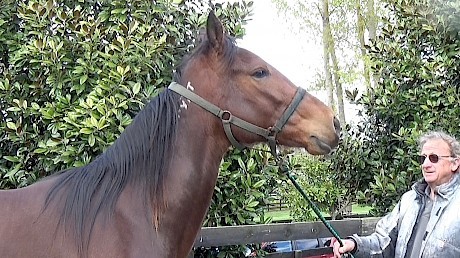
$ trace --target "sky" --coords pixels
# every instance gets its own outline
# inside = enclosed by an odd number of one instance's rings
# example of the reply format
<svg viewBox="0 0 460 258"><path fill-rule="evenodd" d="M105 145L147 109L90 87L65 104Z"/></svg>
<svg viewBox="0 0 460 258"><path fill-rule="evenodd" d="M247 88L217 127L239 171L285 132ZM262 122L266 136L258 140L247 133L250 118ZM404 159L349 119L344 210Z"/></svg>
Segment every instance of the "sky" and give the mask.
<svg viewBox="0 0 460 258"><path fill-rule="evenodd" d="M261 57L281 72L297 85L308 89L312 86L315 80L315 75L318 69L322 69L322 49L320 45L316 45L305 37L304 35L287 22L283 14L279 14L275 5L269 0L254 0L253 13L251 19L245 27L246 33L242 40L237 41L239 46L247 49Z"/></svg>

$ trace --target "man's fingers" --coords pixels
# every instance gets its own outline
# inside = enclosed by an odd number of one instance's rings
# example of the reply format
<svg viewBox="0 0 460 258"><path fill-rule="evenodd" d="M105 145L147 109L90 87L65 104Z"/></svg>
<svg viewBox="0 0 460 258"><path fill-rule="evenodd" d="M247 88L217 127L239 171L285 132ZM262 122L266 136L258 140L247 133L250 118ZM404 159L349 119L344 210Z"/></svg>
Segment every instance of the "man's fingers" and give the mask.
<svg viewBox="0 0 460 258"><path fill-rule="evenodd" d="M334 241L333 246L334 257L337 258L341 258L341 253L339 249L340 249L340 243L338 241Z"/></svg>

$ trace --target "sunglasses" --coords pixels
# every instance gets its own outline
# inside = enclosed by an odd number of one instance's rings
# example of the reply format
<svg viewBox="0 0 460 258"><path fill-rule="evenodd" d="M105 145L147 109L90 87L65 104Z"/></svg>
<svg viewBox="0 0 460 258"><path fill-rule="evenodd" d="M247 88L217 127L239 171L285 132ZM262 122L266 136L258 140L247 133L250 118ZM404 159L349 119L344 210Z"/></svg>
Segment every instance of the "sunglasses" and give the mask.
<svg viewBox="0 0 460 258"><path fill-rule="evenodd" d="M426 158L428 157L429 161L432 163L436 163L438 162L440 158L449 158L452 156L443 156L435 154L429 154L428 156L426 155L419 155L419 160L420 164L423 164Z"/></svg>

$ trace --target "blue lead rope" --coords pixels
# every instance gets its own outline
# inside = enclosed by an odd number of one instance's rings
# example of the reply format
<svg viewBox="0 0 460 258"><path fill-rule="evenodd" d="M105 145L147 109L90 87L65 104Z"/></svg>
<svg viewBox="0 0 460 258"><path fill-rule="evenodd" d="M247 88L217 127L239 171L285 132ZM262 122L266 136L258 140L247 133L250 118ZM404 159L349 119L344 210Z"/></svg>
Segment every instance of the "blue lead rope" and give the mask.
<svg viewBox="0 0 460 258"><path fill-rule="evenodd" d="M333 236L336 238L342 248L343 242L341 238L338 234L337 232L332 226L324 217L317 206L306 194L301 187L297 182L293 176L291 175L287 165L286 162L282 162L278 159L278 164L280 172L288 177L295 187L303 197L306 201L307 200L310 205L317 216L322 222ZM353 254L349 253L348 252L346 257L354 258Z"/></svg>

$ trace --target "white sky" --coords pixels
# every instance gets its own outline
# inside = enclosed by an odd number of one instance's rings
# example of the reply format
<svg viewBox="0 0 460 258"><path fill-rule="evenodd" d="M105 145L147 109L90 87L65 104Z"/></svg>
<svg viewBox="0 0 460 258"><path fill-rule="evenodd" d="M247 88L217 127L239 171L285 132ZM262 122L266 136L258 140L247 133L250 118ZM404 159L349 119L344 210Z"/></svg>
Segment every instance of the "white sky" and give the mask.
<svg viewBox="0 0 460 258"><path fill-rule="evenodd" d="M307 89L312 87L315 79L315 75L322 65L322 48L318 45L315 46L313 42L309 41L297 30L292 28L292 25L287 24L286 20L283 14L278 14L276 7L270 0L254 0L253 15L246 26L246 34L242 40L238 40L238 45L251 51L261 57L289 78L294 83Z"/></svg>

